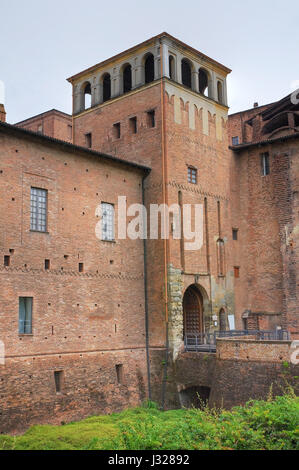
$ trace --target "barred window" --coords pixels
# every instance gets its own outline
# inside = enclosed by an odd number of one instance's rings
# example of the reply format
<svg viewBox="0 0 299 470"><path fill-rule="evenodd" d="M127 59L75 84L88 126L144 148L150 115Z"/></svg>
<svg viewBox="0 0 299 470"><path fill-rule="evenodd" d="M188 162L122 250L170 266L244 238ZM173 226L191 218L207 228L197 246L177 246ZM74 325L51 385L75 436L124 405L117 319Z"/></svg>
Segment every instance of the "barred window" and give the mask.
<svg viewBox="0 0 299 470"><path fill-rule="evenodd" d="M31 213L30 226L31 230L39 231L42 232L46 232L47 228L47 190L31 187Z"/></svg>
<svg viewBox="0 0 299 470"><path fill-rule="evenodd" d="M33 298L31 297L19 297L19 334L32 334L32 310Z"/></svg>
<svg viewBox="0 0 299 470"><path fill-rule="evenodd" d="M188 182L193 184L197 184L197 169L192 167L188 167Z"/></svg>
<svg viewBox="0 0 299 470"><path fill-rule="evenodd" d="M238 145L239 143L239 137L238 136L234 136L233 138L232 136L232 145Z"/></svg>
<svg viewBox="0 0 299 470"><path fill-rule="evenodd" d="M107 203L103 203L101 204L102 210L102 240L114 241L114 205L112 204Z"/></svg>

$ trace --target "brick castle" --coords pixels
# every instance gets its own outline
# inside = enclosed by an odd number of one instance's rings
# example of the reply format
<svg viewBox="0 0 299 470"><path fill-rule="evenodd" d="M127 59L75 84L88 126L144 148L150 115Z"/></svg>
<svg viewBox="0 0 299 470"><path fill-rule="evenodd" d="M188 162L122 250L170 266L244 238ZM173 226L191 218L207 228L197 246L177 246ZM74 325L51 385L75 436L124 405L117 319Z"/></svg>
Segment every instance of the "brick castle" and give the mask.
<svg viewBox="0 0 299 470"><path fill-rule="evenodd" d="M290 95L275 103L228 115L226 78L231 70L165 32L69 78L73 91L73 115L52 110L13 125L6 123L4 106L0 107L1 267L0 336L5 348L5 362L0 367L0 432L22 430L32 423L68 421L99 413L106 413L137 405L149 397L167 407L177 407L194 402L196 392L215 405L232 406L253 398L266 396L271 384L280 386L284 379L283 363L288 361L292 340L299 336L298 316L299 196L299 100ZM127 204L168 204L201 204L203 208L203 247L199 250L186 250L184 237L174 238L175 222L170 218L170 239L118 239L115 235L119 195L125 196ZM203 347L217 333L216 352ZM200 344L196 352L186 348L189 336ZM96 237L99 206L105 213ZM290 365L290 381L295 374L296 366Z"/></svg>

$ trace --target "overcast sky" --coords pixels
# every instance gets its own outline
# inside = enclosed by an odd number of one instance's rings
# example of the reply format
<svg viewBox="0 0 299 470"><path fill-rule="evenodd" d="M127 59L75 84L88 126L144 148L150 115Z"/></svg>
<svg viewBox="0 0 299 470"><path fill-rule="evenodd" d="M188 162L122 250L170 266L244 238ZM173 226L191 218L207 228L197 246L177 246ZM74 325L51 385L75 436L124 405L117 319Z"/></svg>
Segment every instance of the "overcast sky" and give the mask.
<svg viewBox="0 0 299 470"><path fill-rule="evenodd" d="M165 31L232 69L228 82L230 113L249 108L257 101L260 105L277 100L299 87L299 4L298 0L215 0L211 1L193 0L109 0L79 0L0 0L1 35L0 40L0 79L5 83L5 102L8 122L13 123L53 108L71 113L71 85L64 79L155 35Z"/></svg>

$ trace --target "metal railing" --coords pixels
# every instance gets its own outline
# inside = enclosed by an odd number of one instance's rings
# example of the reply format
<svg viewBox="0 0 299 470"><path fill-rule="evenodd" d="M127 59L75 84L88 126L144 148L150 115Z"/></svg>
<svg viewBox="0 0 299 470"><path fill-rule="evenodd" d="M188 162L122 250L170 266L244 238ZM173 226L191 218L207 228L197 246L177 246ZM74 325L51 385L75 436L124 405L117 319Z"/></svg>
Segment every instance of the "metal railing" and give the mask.
<svg viewBox="0 0 299 470"><path fill-rule="evenodd" d="M266 341L265 340L271 341L280 340L290 340L290 335L288 331L279 329L277 330L239 330L217 331L211 333L189 334L185 334L184 341L185 351L210 352L216 352L216 339L219 338L242 337L245 336L254 336L256 340Z"/></svg>

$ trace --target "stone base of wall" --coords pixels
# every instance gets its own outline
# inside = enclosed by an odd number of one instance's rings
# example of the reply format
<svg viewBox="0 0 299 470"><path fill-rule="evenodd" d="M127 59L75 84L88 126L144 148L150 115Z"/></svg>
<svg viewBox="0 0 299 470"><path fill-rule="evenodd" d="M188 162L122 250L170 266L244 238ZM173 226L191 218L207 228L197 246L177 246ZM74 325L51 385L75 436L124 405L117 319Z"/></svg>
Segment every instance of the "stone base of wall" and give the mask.
<svg viewBox="0 0 299 470"><path fill-rule="evenodd" d="M51 355L22 358L7 358L4 366L0 366L0 433L17 432L22 432L31 425L47 423L58 424L82 419L88 416L118 412L125 408L139 406L147 397L147 383L145 350L126 350L111 352L78 353L74 354ZM63 371L63 380L61 393L56 393L54 371ZM118 382L116 368L118 364L123 364L123 374L122 383Z"/></svg>
<svg viewBox="0 0 299 470"><path fill-rule="evenodd" d="M249 399L267 399L271 390L273 395L282 395L289 385L294 389L295 393L299 395L299 384L297 378L299 375L299 365L295 366L285 361L276 362L267 360L242 360L234 358L228 359L220 359L216 354L208 353L189 353L180 354L174 366L175 375L172 381L176 384L178 399L180 391L189 389L205 387L210 389L209 402L209 406L223 407L228 409L233 406L245 404ZM169 404L172 408L173 398L171 403Z"/></svg>
<svg viewBox="0 0 299 470"><path fill-rule="evenodd" d="M7 358L5 366L0 366L0 433L15 433L25 431L30 425L47 423L56 424L80 420L89 416L118 412L126 408L138 406L148 398L147 389L147 374L145 349L117 351L40 356L23 358ZM167 373L165 403L167 409L178 409L188 402L185 391L203 391L204 396L209 391L209 405L227 408L243 404L250 399L267 399L271 388L273 395L281 395L289 384L299 394L298 380L299 372L299 365L295 366L286 361L254 360L239 357L224 358L228 348L235 348L235 342L228 342L223 346L222 354L204 353L180 353L174 362L169 354ZM150 350L152 400L161 404L165 353L164 349ZM64 377L61 393L56 393L54 375L54 371L63 371ZM123 364L123 383L118 382L115 365ZM247 348L253 348L253 343L249 342ZM268 342L264 348L269 349ZM286 347L281 343L280 348Z"/></svg>

